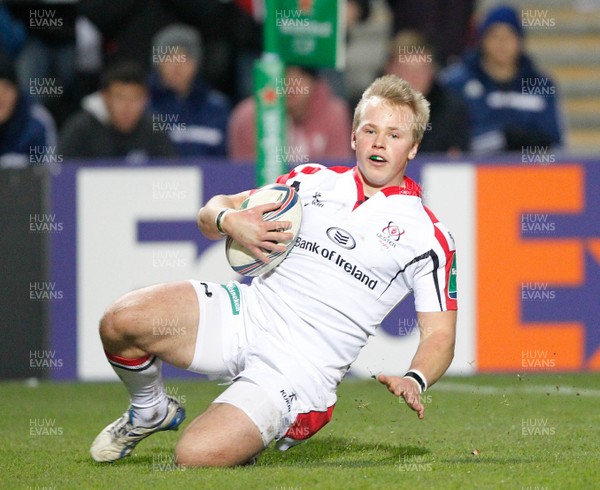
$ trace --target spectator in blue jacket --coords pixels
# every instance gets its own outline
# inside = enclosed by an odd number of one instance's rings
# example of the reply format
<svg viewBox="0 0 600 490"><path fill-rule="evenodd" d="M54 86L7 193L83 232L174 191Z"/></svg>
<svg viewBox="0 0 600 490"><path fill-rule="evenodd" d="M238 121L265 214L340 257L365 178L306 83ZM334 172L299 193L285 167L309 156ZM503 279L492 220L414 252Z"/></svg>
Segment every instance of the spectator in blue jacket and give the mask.
<svg viewBox="0 0 600 490"><path fill-rule="evenodd" d="M524 34L522 25L514 9L507 6L499 6L489 12L479 28L479 43L475 51L468 53L460 64L449 67L443 77L446 85L463 98L469 108L470 128L470 149L476 153L491 153L503 151L521 151L526 147L547 148L560 146L563 139L558 107L558 96L555 84L547 75L537 69L532 60L524 53L523 42Z"/></svg>
<svg viewBox="0 0 600 490"><path fill-rule="evenodd" d="M181 24L172 24L157 33L152 44L152 60L155 71L151 78L151 98L154 126L165 130L177 148L180 156L226 156L227 126L231 105L228 99L221 93L213 89L204 81L200 71L202 60L202 46L199 34L194 28Z"/></svg>
<svg viewBox="0 0 600 490"><path fill-rule="evenodd" d="M14 63L8 57L0 54L0 166L25 166L29 164L43 164L58 163L58 156L56 152L56 127L51 115L42 105L34 103L28 99L26 95L19 91L17 78Z"/></svg>
<svg viewBox="0 0 600 490"><path fill-rule="evenodd" d="M455 156L460 153L468 150L469 140L468 110L463 101L448 89L441 86L438 80L439 64L437 53L429 38L417 31L405 30L400 32L391 40L389 56L385 69L385 74L393 74L409 82L412 87L422 93L430 104L430 118L423 139L419 145L419 154L434 152L443 152Z"/></svg>

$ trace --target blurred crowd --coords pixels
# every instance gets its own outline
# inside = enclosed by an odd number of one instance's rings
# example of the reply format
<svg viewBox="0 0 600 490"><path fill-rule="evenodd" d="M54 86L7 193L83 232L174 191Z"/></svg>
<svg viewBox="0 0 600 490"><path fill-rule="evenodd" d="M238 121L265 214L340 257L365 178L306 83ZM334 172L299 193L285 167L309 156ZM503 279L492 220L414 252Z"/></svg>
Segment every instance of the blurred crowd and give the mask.
<svg viewBox="0 0 600 490"><path fill-rule="evenodd" d="M153 157L223 157L252 164L256 156L255 127L256 108L252 95L252 64L262 53L262 22L264 18L264 0L119 0L80 0L76 2L10 2L0 4L0 166L16 166L74 159L119 157L136 164ZM351 159L350 138L352 111L364 89L380 74L394 74L407 80L426 96L431 106L431 117L419 153L488 155L508 151L521 151L523 147L558 148L564 139L555 84L524 50L525 31L518 8L497 4L476 17L476 0L348 0L346 8L348 54L359 40L354 33L383 14L387 29L372 29L384 52L373 54L373 61L354 60L343 72L297 65L285 67L285 89L288 164Z"/></svg>

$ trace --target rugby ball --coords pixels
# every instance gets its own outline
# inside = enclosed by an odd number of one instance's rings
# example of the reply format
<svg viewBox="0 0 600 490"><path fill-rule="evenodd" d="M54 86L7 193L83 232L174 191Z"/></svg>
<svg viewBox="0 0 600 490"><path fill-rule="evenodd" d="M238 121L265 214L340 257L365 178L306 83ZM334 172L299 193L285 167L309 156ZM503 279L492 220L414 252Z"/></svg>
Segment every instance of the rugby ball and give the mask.
<svg viewBox="0 0 600 490"><path fill-rule="evenodd" d="M286 251L265 253L270 259L270 263L265 263L255 258L247 249L236 242L229 236L226 241L226 256L230 265L235 272L245 276L257 276L270 271L276 267L283 261L295 244L300 229L302 218L302 206L299 196L292 187L281 184L270 184L260 188L250 195L242 204L240 209L251 208L258 205L276 202L282 202L281 206L275 210L263 214L264 221L292 221L292 227L288 230L293 235L291 240L285 243Z"/></svg>

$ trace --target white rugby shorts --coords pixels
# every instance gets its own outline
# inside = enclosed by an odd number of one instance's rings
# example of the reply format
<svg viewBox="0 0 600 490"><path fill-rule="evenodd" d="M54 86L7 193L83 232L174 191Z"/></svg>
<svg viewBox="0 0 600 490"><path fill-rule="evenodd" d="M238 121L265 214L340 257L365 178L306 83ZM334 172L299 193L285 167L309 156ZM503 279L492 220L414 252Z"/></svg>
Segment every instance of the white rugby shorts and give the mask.
<svg viewBox="0 0 600 490"><path fill-rule="evenodd" d="M310 437L330 421L335 403L335 393L330 393L324 386L316 369L286 340L282 330L273 327L276 315L261 303L250 286L233 281L227 284L210 283L191 280L197 295L200 313L194 359L187 370L207 374L212 378L228 378L233 380L231 386L215 399L214 403L229 403L244 411L259 428L265 447L274 439L278 439L279 449L286 449Z"/></svg>

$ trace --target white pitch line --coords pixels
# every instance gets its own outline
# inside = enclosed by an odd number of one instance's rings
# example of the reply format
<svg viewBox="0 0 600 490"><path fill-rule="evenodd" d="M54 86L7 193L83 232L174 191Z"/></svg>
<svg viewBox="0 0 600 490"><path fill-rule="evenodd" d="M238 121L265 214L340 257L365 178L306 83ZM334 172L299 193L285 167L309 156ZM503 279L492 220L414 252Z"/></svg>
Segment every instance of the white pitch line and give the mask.
<svg viewBox="0 0 600 490"><path fill-rule="evenodd" d="M432 388L433 391L439 391L461 393L476 395L520 394L533 394L544 395L549 394L553 395L574 396L578 394L583 397L600 397L600 390L596 389L579 388L567 386L562 386L558 385L558 389L553 385L525 386L507 386L503 387L474 385L463 383L441 382Z"/></svg>

